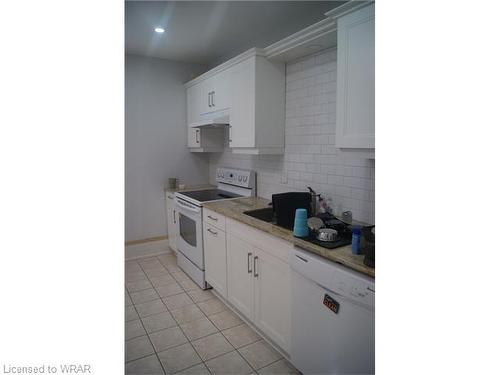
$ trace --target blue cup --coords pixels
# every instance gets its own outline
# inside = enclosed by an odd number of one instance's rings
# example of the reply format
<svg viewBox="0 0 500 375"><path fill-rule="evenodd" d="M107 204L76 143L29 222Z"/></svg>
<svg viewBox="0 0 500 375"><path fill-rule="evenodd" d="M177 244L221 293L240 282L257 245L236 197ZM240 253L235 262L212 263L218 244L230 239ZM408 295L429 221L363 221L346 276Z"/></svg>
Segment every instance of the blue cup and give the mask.
<svg viewBox="0 0 500 375"><path fill-rule="evenodd" d="M309 229L307 223L307 210L303 208L297 208L295 214L295 219L294 224L293 233L295 237L307 237L309 234Z"/></svg>

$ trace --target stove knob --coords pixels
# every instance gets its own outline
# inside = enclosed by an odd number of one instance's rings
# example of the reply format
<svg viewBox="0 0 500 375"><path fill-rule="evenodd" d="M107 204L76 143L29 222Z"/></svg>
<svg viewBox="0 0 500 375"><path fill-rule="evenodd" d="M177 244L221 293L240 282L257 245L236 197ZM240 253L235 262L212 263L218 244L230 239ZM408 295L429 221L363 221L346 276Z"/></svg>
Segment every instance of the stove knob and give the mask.
<svg viewBox="0 0 500 375"><path fill-rule="evenodd" d="M244 176L243 179L244 182L246 182L248 178L248 176Z"/></svg>
<svg viewBox="0 0 500 375"><path fill-rule="evenodd" d="M238 181L241 182L242 180L242 176L238 176Z"/></svg>

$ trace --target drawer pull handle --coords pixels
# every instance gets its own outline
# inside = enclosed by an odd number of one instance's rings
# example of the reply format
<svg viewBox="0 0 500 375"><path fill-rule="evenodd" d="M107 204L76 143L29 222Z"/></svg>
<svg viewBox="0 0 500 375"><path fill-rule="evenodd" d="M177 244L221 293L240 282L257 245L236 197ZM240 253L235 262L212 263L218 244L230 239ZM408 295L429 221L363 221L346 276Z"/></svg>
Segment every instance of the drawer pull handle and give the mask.
<svg viewBox="0 0 500 375"><path fill-rule="evenodd" d="M248 253L247 256L247 269L249 274L253 273L252 272L252 270L250 266L250 258L252 257L252 253Z"/></svg>
<svg viewBox="0 0 500 375"><path fill-rule="evenodd" d="M213 217L210 215L207 216L207 217L212 220L217 221L218 221L218 218Z"/></svg>
<svg viewBox="0 0 500 375"><path fill-rule="evenodd" d="M256 263L258 259L258 256L255 256L254 259L253 264L254 262L253 266L254 270L254 277L258 277L259 276L257 272L257 268Z"/></svg>
<svg viewBox="0 0 500 375"><path fill-rule="evenodd" d="M217 236L218 232L215 232L213 231L209 228L208 227L207 231L216 236Z"/></svg>

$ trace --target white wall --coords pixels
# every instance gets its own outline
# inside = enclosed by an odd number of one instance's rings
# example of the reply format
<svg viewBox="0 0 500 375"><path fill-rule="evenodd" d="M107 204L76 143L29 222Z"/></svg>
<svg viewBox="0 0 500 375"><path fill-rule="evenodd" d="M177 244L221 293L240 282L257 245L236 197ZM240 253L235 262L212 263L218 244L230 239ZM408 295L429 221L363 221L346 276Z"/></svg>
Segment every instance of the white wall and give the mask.
<svg viewBox="0 0 500 375"><path fill-rule="evenodd" d="M204 66L174 62L166 60L132 55L126 55L125 62L125 240L128 241L166 235L166 225L163 187L169 177L176 177L188 184L208 183L208 156L191 154L187 149L186 118L186 103L184 83L205 70Z"/></svg>
<svg viewBox="0 0 500 375"><path fill-rule="evenodd" d="M344 210L352 210L355 219L374 223L375 209L374 201L375 189L375 162L352 154L347 155L334 147L335 140L336 94L336 50L326 50L287 64L286 69L286 121L285 154L278 156L253 156L233 154L228 150L221 154L213 154L210 158L210 176L212 183L216 166L223 166L250 169L257 171L257 192L259 196L270 199L273 193L302 190L309 186L329 197L333 198L334 203L341 204Z"/></svg>

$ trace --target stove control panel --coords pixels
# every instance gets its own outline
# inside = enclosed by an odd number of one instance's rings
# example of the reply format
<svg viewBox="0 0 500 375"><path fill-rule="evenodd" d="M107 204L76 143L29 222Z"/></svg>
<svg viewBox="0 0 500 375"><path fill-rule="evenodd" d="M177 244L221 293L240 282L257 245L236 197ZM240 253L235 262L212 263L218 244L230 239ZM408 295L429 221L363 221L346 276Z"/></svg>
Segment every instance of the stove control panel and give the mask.
<svg viewBox="0 0 500 375"><path fill-rule="evenodd" d="M224 183L238 186L248 188L254 188L255 184L255 172L248 170L243 170L228 168L217 168L216 173L216 181L220 183Z"/></svg>

